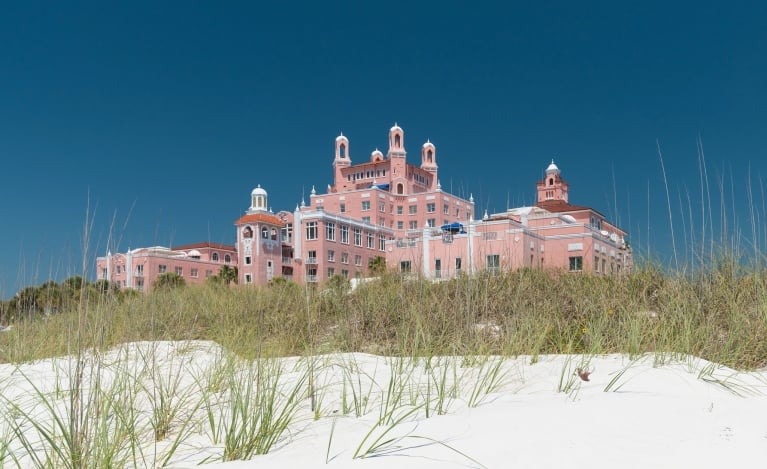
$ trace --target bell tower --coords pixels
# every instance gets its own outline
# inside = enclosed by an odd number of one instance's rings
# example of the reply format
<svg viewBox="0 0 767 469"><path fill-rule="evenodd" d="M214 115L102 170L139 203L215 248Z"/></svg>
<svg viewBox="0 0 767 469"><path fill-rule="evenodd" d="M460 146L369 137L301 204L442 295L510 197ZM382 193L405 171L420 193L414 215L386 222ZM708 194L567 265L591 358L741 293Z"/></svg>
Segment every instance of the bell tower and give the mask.
<svg viewBox="0 0 767 469"><path fill-rule="evenodd" d="M537 182L538 202L542 202L559 200L568 203L569 184L561 177L560 171L552 159L551 164L547 167L544 179Z"/></svg>
<svg viewBox="0 0 767 469"><path fill-rule="evenodd" d="M338 187L344 183L344 178L342 172L343 168L347 168L352 165L349 153L349 140L342 133L335 139L335 155L333 164L334 168L334 186Z"/></svg>

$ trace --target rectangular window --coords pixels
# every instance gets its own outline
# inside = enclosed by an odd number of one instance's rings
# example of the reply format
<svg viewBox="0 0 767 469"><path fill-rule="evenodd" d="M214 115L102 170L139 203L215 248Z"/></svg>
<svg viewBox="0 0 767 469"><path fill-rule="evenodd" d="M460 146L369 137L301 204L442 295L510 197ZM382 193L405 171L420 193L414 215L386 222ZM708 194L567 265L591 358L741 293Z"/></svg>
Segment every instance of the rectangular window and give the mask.
<svg viewBox="0 0 767 469"><path fill-rule="evenodd" d="M357 266L361 266L362 264L362 256L360 255L355 255L355 265Z"/></svg>
<svg viewBox="0 0 767 469"><path fill-rule="evenodd" d="M248 284L252 283L252 275L248 273L249 274L245 274L245 283Z"/></svg>
<svg viewBox="0 0 767 469"><path fill-rule="evenodd" d="M317 282L317 268L309 268L307 271L307 282Z"/></svg>
<svg viewBox="0 0 767 469"><path fill-rule="evenodd" d="M397 221L397 229L400 230L404 229L404 222L402 221Z"/></svg>
<svg viewBox="0 0 767 469"><path fill-rule="evenodd" d="M328 250L328 261L331 262L335 262L335 254L334 250Z"/></svg>
<svg viewBox="0 0 767 469"><path fill-rule="evenodd" d="M247 265L251 265L252 263L252 257L250 256L245 256L245 264Z"/></svg>
<svg viewBox="0 0 767 469"><path fill-rule="evenodd" d="M107 277L107 270L106 268L102 268L102 272L101 277L102 279L106 279Z"/></svg>
<svg viewBox="0 0 767 469"><path fill-rule="evenodd" d="M318 225L316 221L311 221L313 222L308 222L306 226L306 239L309 240L314 240L318 239Z"/></svg>
<svg viewBox="0 0 767 469"><path fill-rule="evenodd" d="M500 270L500 257L497 253L492 255L487 255L487 268L490 272L494 273L498 273Z"/></svg>
<svg viewBox="0 0 767 469"><path fill-rule="evenodd" d="M346 244L350 243L349 242L349 227L346 225L342 225L340 226L341 234L341 243Z"/></svg>
<svg viewBox="0 0 767 469"><path fill-rule="evenodd" d="M417 221L414 220L409 222L409 229L414 230L418 228L417 225Z"/></svg>
<svg viewBox="0 0 767 469"><path fill-rule="evenodd" d="M183 271L182 267L176 267L175 269L175 273L180 276L183 275Z"/></svg>
<svg viewBox="0 0 767 469"><path fill-rule="evenodd" d="M404 213L403 210L403 206L399 205L397 207L397 213L398 215L402 215Z"/></svg>
<svg viewBox="0 0 767 469"><path fill-rule="evenodd" d="M441 278L441 259L435 259L435 278Z"/></svg>
<svg viewBox="0 0 767 469"><path fill-rule="evenodd" d="M436 220L433 218L431 218L427 220L427 222L429 227L435 227L436 225Z"/></svg>
<svg viewBox="0 0 767 469"><path fill-rule="evenodd" d="M572 271L582 271L583 265L583 260L582 256L573 256L569 257L569 270Z"/></svg>
<svg viewBox="0 0 767 469"><path fill-rule="evenodd" d="M341 274L344 278L348 278L349 274L349 271L347 269L343 269L341 270Z"/></svg>
<svg viewBox="0 0 767 469"><path fill-rule="evenodd" d="M139 276L143 275L144 272L142 271L144 270L143 267L144 267L143 264L140 264L136 266L136 275L140 275Z"/></svg>
<svg viewBox="0 0 767 469"><path fill-rule="evenodd" d="M443 213L445 214L449 214L449 204L444 204L443 207Z"/></svg>
<svg viewBox="0 0 767 469"><path fill-rule="evenodd" d="M355 246L362 246L362 232L360 228L354 228L354 242Z"/></svg>
<svg viewBox="0 0 767 469"><path fill-rule="evenodd" d="M415 205L410 205L409 208L409 214L412 215L416 214L417 212L417 206Z"/></svg>
<svg viewBox="0 0 767 469"><path fill-rule="evenodd" d="M205 273L205 277L208 278L212 277L213 275L213 271L211 270L206 270Z"/></svg>
<svg viewBox="0 0 767 469"><path fill-rule="evenodd" d="M198 269L194 268L192 268L191 271L190 276L194 278L197 278L198 276Z"/></svg>
<svg viewBox="0 0 767 469"><path fill-rule="evenodd" d="M458 274L461 272L462 266L462 260L460 257L456 257L458 258L455 258L455 273Z"/></svg>
<svg viewBox="0 0 767 469"><path fill-rule="evenodd" d="M345 203L341 203L340 206L340 211L341 213L345 213L346 211L346 207Z"/></svg>
<svg viewBox="0 0 767 469"><path fill-rule="evenodd" d="M327 275L328 279L329 279L335 275L335 269L331 267L330 266L327 270Z"/></svg>
<svg viewBox="0 0 767 469"><path fill-rule="evenodd" d="M594 259L594 271L597 273L599 273L599 264L600 260L598 256L595 256Z"/></svg>
<svg viewBox="0 0 767 469"><path fill-rule="evenodd" d="M317 259L316 250L309 250L308 253L307 264L317 264Z"/></svg>
<svg viewBox="0 0 767 469"><path fill-rule="evenodd" d="M330 241L335 241L336 237L335 224L333 223L326 222L326 239Z"/></svg>
<svg viewBox="0 0 767 469"><path fill-rule="evenodd" d="M374 249L374 234L369 232L367 234L367 248L372 249Z"/></svg>
<svg viewBox="0 0 767 469"><path fill-rule="evenodd" d="M292 224L288 223L288 224L281 228L281 238L283 241L288 243L292 243Z"/></svg>
<svg viewBox="0 0 767 469"><path fill-rule="evenodd" d="M349 256L348 252L343 252L341 258L341 263L344 264L348 264L349 260Z"/></svg>
<svg viewBox="0 0 767 469"><path fill-rule="evenodd" d="M116 272L117 274L121 274L121 265L117 265L116 268Z"/></svg>
<svg viewBox="0 0 767 469"><path fill-rule="evenodd" d="M161 273L165 273L167 270L167 266L162 264L158 266L158 272Z"/></svg>
<svg viewBox="0 0 767 469"><path fill-rule="evenodd" d="M409 261L401 261L400 264L400 271L403 273L409 273L411 270L411 262Z"/></svg>
<svg viewBox="0 0 767 469"><path fill-rule="evenodd" d="M369 211L370 209L370 202L369 200L367 201L362 201L362 211Z"/></svg>
<svg viewBox="0 0 767 469"><path fill-rule="evenodd" d="M385 213L386 209L386 205L385 202L381 201L379 201L379 211L383 213Z"/></svg>
<svg viewBox="0 0 767 469"><path fill-rule="evenodd" d="M379 234L379 250L381 251L385 251L386 243L386 239L385 235Z"/></svg>
<svg viewBox="0 0 767 469"><path fill-rule="evenodd" d="M427 213L434 213L436 210L436 204L434 203L427 203Z"/></svg>
<svg viewBox="0 0 767 469"><path fill-rule="evenodd" d="M371 219L370 216L364 216L366 217L362 217L362 222L365 223L370 224Z"/></svg>

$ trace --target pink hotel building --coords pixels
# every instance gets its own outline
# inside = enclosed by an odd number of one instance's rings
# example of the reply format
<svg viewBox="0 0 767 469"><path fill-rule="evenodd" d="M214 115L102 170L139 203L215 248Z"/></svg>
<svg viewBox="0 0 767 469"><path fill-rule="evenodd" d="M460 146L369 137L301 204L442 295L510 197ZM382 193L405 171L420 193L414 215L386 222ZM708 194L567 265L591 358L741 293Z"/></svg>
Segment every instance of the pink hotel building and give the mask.
<svg viewBox="0 0 767 469"><path fill-rule="evenodd" d="M352 278L366 276L370 260L379 256L385 258L387 267L433 279L448 279L464 273L471 275L483 271L495 272L525 267L561 269L568 271L611 275L631 271L633 254L625 239L626 233L593 208L569 204L569 186L552 160L543 179L537 182L537 201L533 206L514 208L476 220L473 197L466 200L444 191L439 182L435 145L428 141L421 146L421 166L407 163L403 129L396 125L389 130L389 146L386 156L379 150L373 151L368 162L352 164L347 137L340 135L335 139L334 180L325 193L317 193L313 187L308 206L304 201L293 211L270 212L268 194L260 185L251 192L250 207L235 223L237 240L234 245L199 243L184 246L142 248L97 258L98 278L117 282L120 287L148 291L159 274L174 271L192 284L201 283L227 265L238 269L238 284L264 285L276 277L284 277L298 282L321 283L336 275Z"/></svg>

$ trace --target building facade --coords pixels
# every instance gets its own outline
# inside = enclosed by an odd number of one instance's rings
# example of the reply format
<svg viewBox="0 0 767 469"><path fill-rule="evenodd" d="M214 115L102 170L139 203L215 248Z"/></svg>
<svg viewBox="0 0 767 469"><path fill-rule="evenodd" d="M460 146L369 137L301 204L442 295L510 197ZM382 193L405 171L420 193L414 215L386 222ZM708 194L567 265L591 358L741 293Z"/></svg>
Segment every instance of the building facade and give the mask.
<svg viewBox="0 0 767 469"><path fill-rule="evenodd" d="M238 262L236 246L205 242L168 248L160 246L129 250L125 253L108 254L97 258L97 278L109 280L121 288L129 288L144 292L148 291L160 275L166 273L175 273L182 276L188 284L202 284L213 275L217 275L223 266L236 267Z"/></svg>
<svg viewBox="0 0 767 469"><path fill-rule="evenodd" d="M629 272L632 267L631 249L626 239L627 234L595 209L570 204L568 184L553 160L537 184L537 201L533 206L513 208L475 220L474 198L465 199L444 191L439 183L436 146L428 140L420 148L420 166L408 163L403 129L395 124L389 131L387 154L375 149L367 161L352 164L349 138L340 134L335 140L332 182L322 194L312 187L308 204L304 201L292 211L273 213L269 208L267 191L259 186L251 192L250 205L243 216L235 221L235 246L201 243L173 248L146 248L98 258L99 277L119 283L122 288L147 289L161 272L170 271L178 273L191 283L202 283L226 264L238 268L238 284L265 285L277 276L303 283L321 283L336 275L350 278L367 276L371 261L377 257L384 258L388 268L433 279L442 279L484 271L497 272L525 267L558 269L609 275Z"/></svg>

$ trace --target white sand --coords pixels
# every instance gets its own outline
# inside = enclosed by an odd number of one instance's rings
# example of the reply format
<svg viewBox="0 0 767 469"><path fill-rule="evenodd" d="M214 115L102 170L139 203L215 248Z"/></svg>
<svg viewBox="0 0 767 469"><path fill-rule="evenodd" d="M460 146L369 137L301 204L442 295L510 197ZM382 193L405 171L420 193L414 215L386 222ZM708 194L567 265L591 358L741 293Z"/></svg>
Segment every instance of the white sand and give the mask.
<svg viewBox="0 0 767 469"><path fill-rule="evenodd" d="M501 360L494 357L484 362L456 357L432 359L433 372L427 373L423 363L361 354L322 355L314 361L319 418L311 411L304 384L293 421L268 454L242 461L222 462L223 442L215 439L207 415L227 412L231 401L227 390L208 383L224 365L220 348L208 342L180 343L160 342L130 345L102 356L102 389L116 389L111 381L115 375L137 384L134 405L122 405L136 409L135 433L140 436L144 458L140 466L158 467L179 434L184 434L167 467L193 467L203 461L216 468L366 467L425 468L479 467L498 468L685 468L760 467L767 462L767 372L741 373L694 357L542 356L533 364L530 356ZM0 365L1 410L0 439L7 447L3 467L16 467L11 455L18 457L22 467L35 467L11 429L23 427L26 437L42 455L46 447L27 415L44 428L53 428L53 415L66 416L69 401L67 394L70 359L55 359L20 366ZM166 439L155 443L149 418L153 404L163 392L153 384L175 389L177 416ZM297 380L306 378L307 360L286 358L280 388L288 392ZM392 419L407 415L400 423L377 425L382 413L393 408ZM444 415L436 415L439 384L445 383ZM593 371L587 383L574 374L577 367ZM200 406L203 388L207 389L208 404ZM354 392L363 415L355 416ZM381 447L370 449L377 437L383 434ZM55 409L40 404L42 395ZM487 379L494 375L497 379L489 386ZM341 395L346 388L346 410ZM430 412L427 419L425 406L428 399Z"/></svg>

